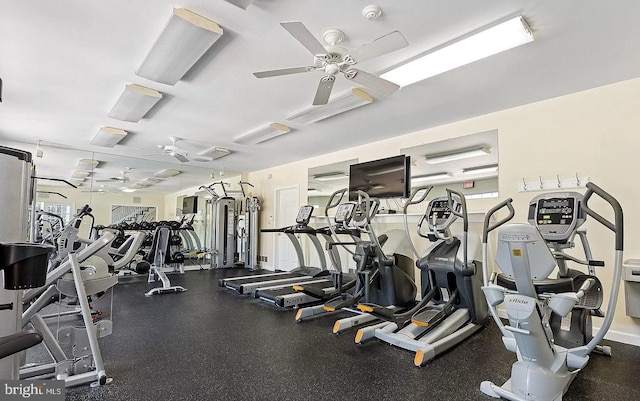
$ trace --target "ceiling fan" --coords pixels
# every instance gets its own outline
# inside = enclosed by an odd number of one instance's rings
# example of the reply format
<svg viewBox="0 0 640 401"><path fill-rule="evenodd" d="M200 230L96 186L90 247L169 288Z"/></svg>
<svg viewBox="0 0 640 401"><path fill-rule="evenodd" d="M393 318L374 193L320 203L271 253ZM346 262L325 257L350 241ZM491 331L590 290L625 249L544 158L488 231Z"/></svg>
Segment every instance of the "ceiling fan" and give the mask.
<svg viewBox="0 0 640 401"><path fill-rule="evenodd" d="M300 22L284 22L280 24L314 56L313 65L257 72L253 74L258 78L264 78L292 74L319 71L326 73L321 79L313 101L313 105L327 105L337 74L342 73L346 79L350 80L389 96L399 89L398 85L367 72L354 68L356 64L408 46L408 42L400 32L394 31L358 48L349 51L337 45L344 39L344 34L336 29L329 29L323 33L323 38L329 46L325 46Z"/></svg>
<svg viewBox="0 0 640 401"><path fill-rule="evenodd" d="M191 161L200 162L208 162L213 160L213 158L209 156L205 156L191 153L187 150L175 145L179 142L186 142L181 138L170 135L169 140L171 141L171 145L163 145L159 144L157 146L161 151L163 155L168 155L173 157L182 163Z"/></svg>
<svg viewBox="0 0 640 401"><path fill-rule="evenodd" d="M128 171L120 171L121 175L122 176L113 177L107 178L109 179L96 180L96 182L118 182L125 183L129 181L130 180L128 176L126 175L130 172Z"/></svg>

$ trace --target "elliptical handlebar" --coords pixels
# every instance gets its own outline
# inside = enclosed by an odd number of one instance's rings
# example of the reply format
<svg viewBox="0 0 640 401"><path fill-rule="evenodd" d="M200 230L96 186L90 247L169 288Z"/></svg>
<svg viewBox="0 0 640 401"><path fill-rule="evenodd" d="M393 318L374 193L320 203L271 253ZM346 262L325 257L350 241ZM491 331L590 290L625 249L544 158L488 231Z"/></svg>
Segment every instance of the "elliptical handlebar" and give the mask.
<svg viewBox="0 0 640 401"><path fill-rule="evenodd" d="M590 182L586 184L587 191L585 193L582 207L584 212L595 219L615 233L615 247L616 251L623 251L623 211L620 204L615 198L598 186ZM594 193L610 204L614 212L614 219L615 223L613 223L595 211L588 207L588 202Z"/></svg>
<svg viewBox="0 0 640 401"><path fill-rule="evenodd" d="M446 188L448 204L452 214L463 219L463 231L468 233L468 224L467 211L466 200L463 194L455 190L449 189L451 188ZM454 207L453 199L452 198L452 193L458 196L460 200L461 206L461 212L456 211Z"/></svg>
<svg viewBox="0 0 640 401"><path fill-rule="evenodd" d="M358 204L359 206L363 204L363 199L364 201L364 211L366 219L367 224L371 224L370 207L370 199L369 195L365 192L361 190L357 190L358 198Z"/></svg>
<svg viewBox="0 0 640 401"><path fill-rule="evenodd" d="M404 224L406 237L416 258L420 258L418 251L411 237L410 232L408 226L408 221L407 210L410 205L418 204L424 201L434 186L420 186L422 187L417 187L412 191L403 208ZM419 222L418 229L418 235L423 236L420 231L421 224L425 217L424 213ZM422 195L417 199L415 199L417 195L420 191L424 191Z"/></svg>
<svg viewBox="0 0 640 401"><path fill-rule="evenodd" d="M483 225L483 236L482 240L483 244L487 244L488 238L488 233L511 220L515 215L515 210L512 204L513 200L512 198L508 198L492 208L486 213ZM507 207L509 211L509 215L492 225L490 223L491 218L496 212L505 207Z"/></svg>
<svg viewBox="0 0 640 401"><path fill-rule="evenodd" d="M405 204L403 208L403 212L406 216L409 205L419 204L424 201L432 189L434 187L428 185L426 186L416 187L411 193ZM423 193L418 199L414 199L420 191L424 191Z"/></svg>
<svg viewBox="0 0 640 401"><path fill-rule="evenodd" d="M344 188L339 190L332 193L326 206L325 207L325 216L329 219L327 211L338 206L342 201L347 190L347 188Z"/></svg>

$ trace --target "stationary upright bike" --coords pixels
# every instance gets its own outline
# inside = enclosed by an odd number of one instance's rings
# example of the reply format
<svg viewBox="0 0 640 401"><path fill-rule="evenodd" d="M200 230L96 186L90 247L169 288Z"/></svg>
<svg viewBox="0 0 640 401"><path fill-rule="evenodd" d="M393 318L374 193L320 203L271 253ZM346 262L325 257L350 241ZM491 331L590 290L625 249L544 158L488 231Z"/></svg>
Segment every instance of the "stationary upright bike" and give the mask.
<svg viewBox="0 0 640 401"><path fill-rule="evenodd" d="M517 360L512 366L511 378L501 386L486 381L481 384L481 391L493 397L519 401L560 401L578 372L586 366L591 352L595 350L611 326L618 294L623 261L623 212L617 200L596 185L588 183L584 197L576 193L561 193L535 198L528 217L533 224L512 224L502 227L498 232L496 262L502 273L493 275L483 288L492 315L502 334L502 339L507 349L517 354ZM582 261L563 252L564 248L570 247L579 227L588 215L615 233L615 259L612 284L606 313L600 329L596 335L591 334L591 316L601 316L602 287L591 266L604 264L593 260L585 247L586 260ZM513 218L515 212L509 198L490 210L485 217L483 235L483 266L486 279L486 255L488 234ZM608 220L587 205L594 193L612 206L615 221ZM565 267L564 260L569 260L590 266L588 274L580 274ZM498 316L496 306L503 304L510 323L504 325ZM491 220L497 211L507 207L510 215L492 224ZM549 277L558 266L558 278ZM611 353L607 348L599 348L606 353Z"/></svg>

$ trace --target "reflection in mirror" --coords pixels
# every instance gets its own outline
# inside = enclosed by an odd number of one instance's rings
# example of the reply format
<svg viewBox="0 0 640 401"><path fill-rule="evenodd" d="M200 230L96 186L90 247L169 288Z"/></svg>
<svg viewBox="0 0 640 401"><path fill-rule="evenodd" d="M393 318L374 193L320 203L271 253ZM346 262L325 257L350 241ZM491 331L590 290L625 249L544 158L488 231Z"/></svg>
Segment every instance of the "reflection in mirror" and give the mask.
<svg viewBox="0 0 640 401"><path fill-rule="evenodd" d="M349 166L358 162L358 158L311 168L308 169L308 203L314 206L314 215L323 215L323 210L331 194L336 191L348 187L349 183Z"/></svg>
<svg viewBox="0 0 640 401"><path fill-rule="evenodd" d="M483 132L402 149L399 151L411 157L412 165L411 169L412 179L412 187L427 185L435 186L429 196L441 196L446 195L445 188L455 189L463 192L468 199L498 197L498 163L499 159L498 146L498 130L491 130Z"/></svg>
<svg viewBox="0 0 640 401"><path fill-rule="evenodd" d="M112 208L116 205L131 207L155 207L155 220L181 220L182 214L176 212L177 199L181 196L195 195L200 185L207 185L215 181L226 180L236 185L240 179L239 174L225 169L214 162L199 163L195 162L178 163L149 160L104 153L83 151L53 146L38 146L16 143L13 147L33 152L38 176L65 179L78 186L76 190L59 182L38 180L37 195L36 201L39 209L62 213L66 224L82 205L88 204L92 207L96 225L110 225L112 221ZM194 228L200 237L204 235L204 219L201 206L196 213L185 217L191 219Z"/></svg>

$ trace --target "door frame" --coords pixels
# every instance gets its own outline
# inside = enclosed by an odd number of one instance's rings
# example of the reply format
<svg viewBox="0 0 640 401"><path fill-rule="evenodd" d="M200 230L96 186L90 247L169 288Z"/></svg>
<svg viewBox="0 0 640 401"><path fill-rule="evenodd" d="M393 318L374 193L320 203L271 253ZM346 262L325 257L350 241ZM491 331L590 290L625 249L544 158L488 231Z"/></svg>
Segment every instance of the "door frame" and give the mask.
<svg viewBox="0 0 640 401"><path fill-rule="evenodd" d="M274 215L273 224L275 225L277 221L277 211L279 210L280 202L280 191L295 189L297 190L297 208L300 209L300 184L295 184L297 185L293 185L278 187L274 188ZM279 261L278 246L278 237L275 237L273 243L273 248L272 252L273 258L272 264L274 272L277 268L277 264L275 263ZM273 228L279 228L278 226Z"/></svg>

